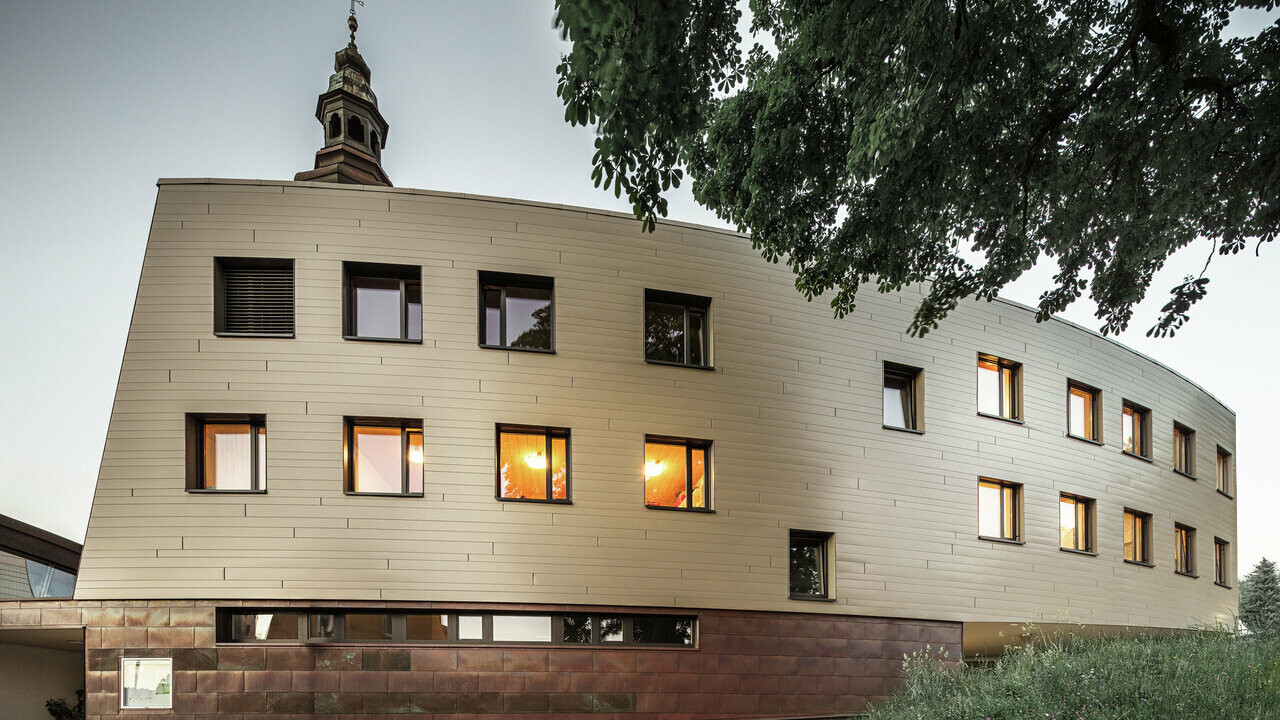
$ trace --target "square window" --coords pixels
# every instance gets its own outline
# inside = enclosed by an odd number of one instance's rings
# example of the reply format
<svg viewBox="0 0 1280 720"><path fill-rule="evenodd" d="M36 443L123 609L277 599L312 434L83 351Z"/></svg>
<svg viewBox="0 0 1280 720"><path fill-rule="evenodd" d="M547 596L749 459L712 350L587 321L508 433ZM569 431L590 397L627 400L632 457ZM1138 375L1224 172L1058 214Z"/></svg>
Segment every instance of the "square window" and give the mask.
<svg viewBox="0 0 1280 720"><path fill-rule="evenodd" d="M710 298L646 289L645 294L645 359L649 362L701 367L711 367L709 316Z"/></svg>
<svg viewBox="0 0 1280 720"><path fill-rule="evenodd" d="M1215 549L1215 583L1225 587L1230 587L1229 563L1230 559L1229 548L1229 543L1223 539L1215 537L1214 541Z"/></svg>
<svg viewBox="0 0 1280 720"><path fill-rule="evenodd" d="M418 420L375 418L346 418L344 438L346 493L380 495L421 495L423 491L423 473L424 455L422 422Z"/></svg>
<svg viewBox="0 0 1280 720"><path fill-rule="evenodd" d="M497 430L497 495L498 499L570 503L568 444L569 429L511 425L498 425Z"/></svg>
<svg viewBox="0 0 1280 720"><path fill-rule="evenodd" d="M980 538L1018 542L1022 542L1022 485L991 479L979 479L978 508L979 534Z"/></svg>
<svg viewBox="0 0 1280 720"><path fill-rule="evenodd" d="M1123 527L1124 559L1130 562L1147 565L1152 565L1151 548L1152 515L1125 508L1123 520Z"/></svg>
<svg viewBox="0 0 1280 720"><path fill-rule="evenodd" d="M1174 470L1194 479L1195 475L1195 432L1185 426L1175 422L1173 431Z"/></svg>
<svg viewBox="0 0 1280 720"><path fill-rule="evenodd" d="M308 615L307 635L309 640L338 640L337 615L333 613L314 613Z"/></svg>
<svg viewBox="0 0 1280 720"><path fill-rule="evenodd" d="M1021 364L992 355L980 354L978 358L978 413L1013 420L1020 420L1022 415L1021 398Z"/></svg>
<svg viewBox="0 0 1280 720"><path fill-rule="evenodd" d="M1232 478L1232 454L1220 446L1217 449L1216 474L1217 490L1223 494L1229 496L1232 494L1231 482Z"/></svg>
<svg viewBox="0 0 1280 720"><path fill-rule="evenodd" d="M1102 443L1100 390L1072 381L1068 381L1067 397L1068 401L1068 434L1073 437L1099 443Z"/></svg>
<svg viewBox="0 0 1280 720"><path fill-rule="evenodd" d="M691 510L710 510L709 498L710 484L710 441L646 436L644 472L645 480L645 503L646 507Z"/></svg>
<svg viewBox="0 0 1280 720"><path fill-rule="evenodd" d="M345 291L344 296L344 336L351 339L422 342L422 300L421 267L412 265L395 265L346 262L344 266Z"/></svg>
<svg viewBox="0 0 1280 720"><path fill-rule="evenodd" d="M485 640L485 635L484 627L485 625L485 617L480 615L457 615L458 627L458 640Z"/></svg>
<svg viewBox="0 0 1280 720"><path fill-rule="evenodd" d="M1060 547L1064 549L1091 553L1096 552L1095 539L1095 500L1062 493L1060 497Z"/></svg>
<svg viewBox="0 0 1280 720"><path fill-rule="evenodd" d="M479 344L484 347L554 352L554 278L482 271L479 276L480 290Z"/></svg>
<svg viewBox="0 0 1280 720"><path fill-rule="evenodd" d="M123 657L120 663L121 709L167 709L172 707L172 658L141 658Z"/></svg>
<svg viewBox="0 0 1280 720"><path fill-rule="evenodd" d="M214 258L214 331L217 335L240 336L293 337L295 329L294 261L290 259L268 258Z"/></svg>
<svg viewBox="0 0 1280 720"><path fill-rule="evenodd" d="M1181 524L1175 524L1175 540L1174 551L1175 571L1180 574L1194 576L1196 567L1195 558L1195 529Z"/></svg>
<svg viewBox="0 0 1280 720"><path fill-rule="evenodd" d="M592 643L592 627L591 616L587 615L562 615L563 643Z"/></svg>
<svg viewBox="0 0 1280 720"><path fill-rule="evenodd" d="M918 431L923 431L923 371L919 368L885 362L884 367L883 400L883 425L888 428Z"/></svg>
<svg viewBox="0 0 1280 720"><path fill-rule="evenodd" d="M188 414L186 418L186 490L191 491L262 492L266 490L266 448L265 415L210 415Z"/></svg>
<svg viewBox="0 0 1280 720"><path fill-rule="evenodd" d="M791 530L789 538L789 589L791 599L829 599L828 564L829 547L833 537L831 533L799 530Z"/></svg>
<svg viewBox="0 0 1280 720"><path fill-rule="evenodd" d="M1151 440L1150 436L1151 420L1151 410L1125 400L1122 405L1122 435L1123 451L1129 454L1149 459L1151 455Z"/></svg>

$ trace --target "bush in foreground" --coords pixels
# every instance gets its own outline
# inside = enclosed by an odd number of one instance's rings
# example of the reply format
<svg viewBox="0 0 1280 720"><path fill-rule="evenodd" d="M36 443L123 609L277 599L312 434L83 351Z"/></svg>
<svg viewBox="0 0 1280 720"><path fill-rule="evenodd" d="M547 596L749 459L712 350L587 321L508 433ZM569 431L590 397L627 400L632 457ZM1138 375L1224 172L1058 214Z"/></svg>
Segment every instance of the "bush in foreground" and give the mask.
<svg viewBox="0 0 1280 720"><path fill-rule="evenodd" d="M1275 720L1280 717L1280 638L1240 636L1222 631L1199 631L1159 637L1145 636L1108 638L1076 636L1037 647L1012 649L991 664L947 667L937 661L918 657L906 661L908 677L902 689L870 711L869 720L997 720L1031 718L1054 720L1083 720L1167 718L1171 720Z"/></svg>

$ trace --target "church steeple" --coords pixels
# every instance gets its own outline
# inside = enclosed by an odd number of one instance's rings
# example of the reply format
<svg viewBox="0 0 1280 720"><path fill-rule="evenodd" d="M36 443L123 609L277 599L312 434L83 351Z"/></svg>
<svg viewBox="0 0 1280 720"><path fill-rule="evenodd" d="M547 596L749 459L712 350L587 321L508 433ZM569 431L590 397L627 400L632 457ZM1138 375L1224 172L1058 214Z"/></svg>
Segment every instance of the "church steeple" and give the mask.
<svg viewBox="0 0 1280 720"><path fill-rule="evenodd" d="M355 17L353 4L352 13L347 20L351 35L349 44L335 53L335 73L330 77L328 90L319 96L316 113L324 132L324 144L316 154L315 169L297 173L294 179L369 185L392 186L391 182L380 163L382 149L385 148L388 125L378 109L376 97L370 87L371 71L358 51L354 39L358 24Z"/></svg>

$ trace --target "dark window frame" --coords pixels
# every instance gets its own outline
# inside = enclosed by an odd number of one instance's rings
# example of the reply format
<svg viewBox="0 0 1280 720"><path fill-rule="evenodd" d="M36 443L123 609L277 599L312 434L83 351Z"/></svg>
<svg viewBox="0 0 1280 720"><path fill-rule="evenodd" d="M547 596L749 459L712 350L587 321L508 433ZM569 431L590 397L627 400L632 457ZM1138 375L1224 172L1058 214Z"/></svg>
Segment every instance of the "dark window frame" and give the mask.
<svg viewBox="0 0 1280 720"><path fill-rule="evenodd" d="M1147 461L1153 461L1152 422L1152 412L1149 408L1122 398L1121 439L1122 453L1131 457ZM1123 448L1126 440L1123 429L1125 415L1131 415L1138 441L1135 453Z"/></svg>
<svg viewBox="0 0 1280 720"><path fill-rule="evenodd" d="M653 505L644 502L644 507L648 509L703 513L715 513L712 502L713 496L713 470L712 449L713 441L709 440L646 434L644 444L656 444L676 446L684 446L685 450L686 507L677 507ZM696 448L704 450L705 463L704 478L704 492L705 508L695 508L687 505L692 503L693 487L693 452Z"/></svg>
<svg viewBox="0 0 1280 720"><path fill-rule="evenodd" d="M1068 379L1066 390L1066 419L1067 437L1098 445L1104 445L1103 435L1102 391L1096 387L1077 381ZM1092 430L1092 437L1077 435L1071 432L1071 399L1073 395L1073 390L1088 394L1091 398L1090 403L1090 423Z"/></svg>
<svg viewBox="0 0 1280 720"><path fill-rule="evenodd" d="M981 416L996 419L1023 424L1023 394L1022 387L1023 363L1007 359L993 354L979 352L978 357L977 372L982 373L981 363L985 362L996 365L998 394L997 399L997 404L1002 410L1005 404L1005 390L1002 375L1006 369L1011 373L1010 392L1012 396L1009 405L1013 415L1007 417L1001 413L993 414L981 410L981 392L979 387L977 399L979 408L977 414Z"/></svg>
<svg viewBox="0 0 1280 720"><path fill-rule="evenodd" d="M1230 557L1230 542L1222 538L1214 536L1214 543L1215 573L1215 584L1225 588L1231 588L1229 567Z"/></svg>
<svg viewBox="0 0 1280 720"><path fill-rule="evenodd" d="M920 434L925 433L924 392L924 372L923 368L885 360L883 367L881 395L882 411L882 428L892 430ZM884 389L891 387L890 382L897 383L893 386L903 393L903 413L906 426L890 425L885 421Z"/></svg>
<svg viewBox="0 0 1280 720"><path fill-rule="evenodd" d="M1196 480L1196 431L1179 422L1173 421L1173 471L1190 479ZM1183 436L1183 452L1179 454L1179 435Z"/></svg>
<svg viewBox="0 0 1280 720"><path fill-rule="evenodd" d="M423 296L422 269L419 265L343 261L343 339L359 341L422 344L422 327L417 328L419 337L415 338L410 337L409 314L408 310L410 289L416 286L418 292L419 306L423 307ZM361 279L399 281L400 287L399 318L400 337L367 336L358 334L357 319L356 281Z"/></svg>
<svg viewBox="0 0 1280 720"><path fill-rule="evenodd" d="M713 370L711 316L710 307L713 298L670 291L666 291L646 288L644 296L643 336L644 352L644 359L646 363L696 369ZM684 321L682 361L678 362L648 357L648 342L649 308L651 304L682 308ZM701 314L703 329L701 345L702 363L689 362L690 352L690 314Z"/></svg>
<svg viewBox="0 0 1280 720"><path fill-rule="evenodd" d="M294 258L262 257L229 257L219 256L214 258L214 321L213 334L218 337L289 338L296 337L296 271ZM259 332L243 330L229 330L227 323L227 271L256 270L288 271L290 289L288 331L274 332Z"/></svg>
<svg viewBox="0 0 1280 720"><path fill-rule="evenodd" d="M833 553L834 533L825 531L789 529L788 540L788 598L792 600L834 602L831 584L831 558ZM818 556L817 561L822 588L821 593L817 594L796 592L790 581L793 568L792 557L794 548L797 547L797 541L809 544L816 548Z"/></svg>
<svg viewBox="0 0 1280 720"><path fill-rule="evenodd" d="M424 425L422 419L389 418L357 416L344 416L343 421L343 452L344 494L351 496L390 497L425 497L425 438ZM397 493L360 491L355 490L355 430L357 426L368 427L400 428L401 440L401 492ZM410 464L409 459L410 443L409 434L414 430L423 435L423 462L424 474L422 491L410 492Z"/></svg>
<svg viewBox="0 0 1280 720"><path fill-rule="evenodd" d="M1003 534L1006 523L1006 513L1012 513L1012 519L1013 537L984 535L981 532L981 502L978 503L978 518L979 532L977 536L981 540L1021 545L1025 544L1024 513L1024 484L983 476L979 476L978 480L979 492L984 484L997 486L1000 492L1000 510L999 525ZM1004 493L1005 488L1011 488L1014 508L1010 509L1005 508Z"/></svg>
<svg viewBox="0 0 1280 720"><path fill-rule="evenodd" d="M262 494L267 493L266 482L267 478L261 477L259 471L260 465L259 448L256 440L259 429L265 436L266 424L266 414L185 413L185 439L186 451L185 472L186 480L185 491L191 493ZM251 489L223 489L206 487L203 439L204 429L207 425L219 425L224 424L246 424L250 426L250 445Z"/></svg>
<svg viewBox="0 0 1280 720"><path fill-rule="evenodd" d="M573 498L572 489L571 428L505 423L496 423L495 430L494 457L495 461L495 498L502 502L514 502L571 505ZM504 431L522 434L543 433L545 440L546 456L548 460L546 471L546 495L545 499L505 497L502 494L501 438ZM565 498L556 500L553 496L554 456L552 450L554 438L563 438L565 442Z"/></svg>
<svg viewBox="0 0 1280 720"><path fill-rule="evenodd" d="M1217 491L1228 498L1233 498L1233 454L1218 444L1216 448L1215 470L1216 474Z"/></svg>
<svg viewBox="0 0 1280 720"><path fill-rule="evenodd" d="M551 354L556 354L556 303L555 280L554 276L542 276L482 270L478 272L478 344L481 348L502 350ZM548 291L550 295L549 332L549 348L522 347L510 345L507 336L507 291L512 288ZM499 309L499 344L487 343L486 291L495 290L500 292Z"/></svg>
<svg viewBox="0 0 1280 720"><path fill-rule="evenodd" d="M1145 567L1154 567L1153 530L1153 514L1126 507L1122 512L1122 557L1124 562ZM1129 559L1127 551L1124 547L1126 538L1124 532L1124 518L1132 516L1133 520L1135 541L1140 546L1141 554L1137 557Z"/></svg>
<svg viewBox="0 0 1280 720"><path fill-rule="evenodd" d="M1062 500L1071 500L1076 507L1076 544L1081 545L1081 536L1084 540L1083 547L1068 548L1061 544L1061 517L1059 530L1060 550L1094 556L1098 555L1096 533L1096 499L1083 496L1072 493L1060 492L1059 509L1061 513ZM1080 528L1079 517L1079 508L1082 504L1085 508L1084 517L1084 528Z"/></svg>
<svg viewBox="0 0 1280 720"><path fill-rule="evenodd" d="M1198 579L1196 559L1196 528L1181 523L1174 523L1174 569L1176 574Z"/></svg>

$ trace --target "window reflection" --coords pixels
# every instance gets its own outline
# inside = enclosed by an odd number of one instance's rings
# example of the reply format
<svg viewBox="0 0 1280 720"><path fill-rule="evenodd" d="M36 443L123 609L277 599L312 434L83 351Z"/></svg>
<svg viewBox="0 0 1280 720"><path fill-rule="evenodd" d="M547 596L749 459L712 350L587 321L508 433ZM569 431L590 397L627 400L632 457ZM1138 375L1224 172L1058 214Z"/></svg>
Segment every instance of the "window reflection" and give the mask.
<svg viewBox="0 0 1280 720"><path fill-rule="evenodd" d="M710 365L708 315L710 301L706 298L650 290L646 290L645 315L645 358L650 361L697 366L706 366Z"/></svg>
<svg viewBox="0 0 1280 720"><path fill-rule="evenodd" d="M591 643L591 617L587 615L565 615L563 618L563 634L565 643Z"/></svg>
<svg viewBox="0 0 1280 720"><path fill-rule="evenodd" d="M883 425L893 428L919 430L921 426L919 415L919 400L918 396L921 373L921 369L889 363L884 365L883 400Z"/></svg>
<svg viewBox="0 0 1280 720"><path fill-rule="evenodd" d="M26 563L27 577L32 596L37 598L72 597L74 593L76 575L42 563L27 559Z"/></svg>
<svg viewBox="0 0 1280 720"><path fill-rule="evenodd" d="M551 616L495 615L492 620L493 624L493 642L550 642L552 629Z"/></svg>
<svg viewBox="0 0 1280 720"><path fill-rule="evenodd" d="M1019 419L1020 415L1018 392L1019 384L1020 364L991 355L979 355L978 366L978 412L1010 419Z"/></svg>
<svg viewBox="0 0 1280 720"><path fill-rule="evenodd" d="M790 535L789 562L789 587L791 597L802 597L823 598L827 597L827 570L826 549L830 534L791 530Z"/></svg>
<svg viewBox="0 0 1280 720"><path fill-rule="evenodd" d="M367 339L402 340L422 340L422 292L419 267L415 266L358 264L348 262L346 266L349 304L345 332L351 336Z"/></svg>
<svg viewBox="0 0 1280 720"><path fill-rule="evenodd" d="M693 637L693 626L692 619L667 616L649 616L641 615L633 618L633 634L635 643L646 644L658 643L665 644L688 645L692 644Z"/></svg>
<svg viewBox="0 0 1280 720"><path fill-rule="evenodd" d="M480 277L482 286L481 344L488 346L543 350L553 350L554 307L553 302L553 279L544 277L482 272Z"/></svg>
<svg viewBox="0 0 1280 720"><path fill-rule="evenodd" d="M619 617L602 617L601 621L600 638L602 642L622 642L624 638L623 633L624 626L623 619Z"/></svg>

